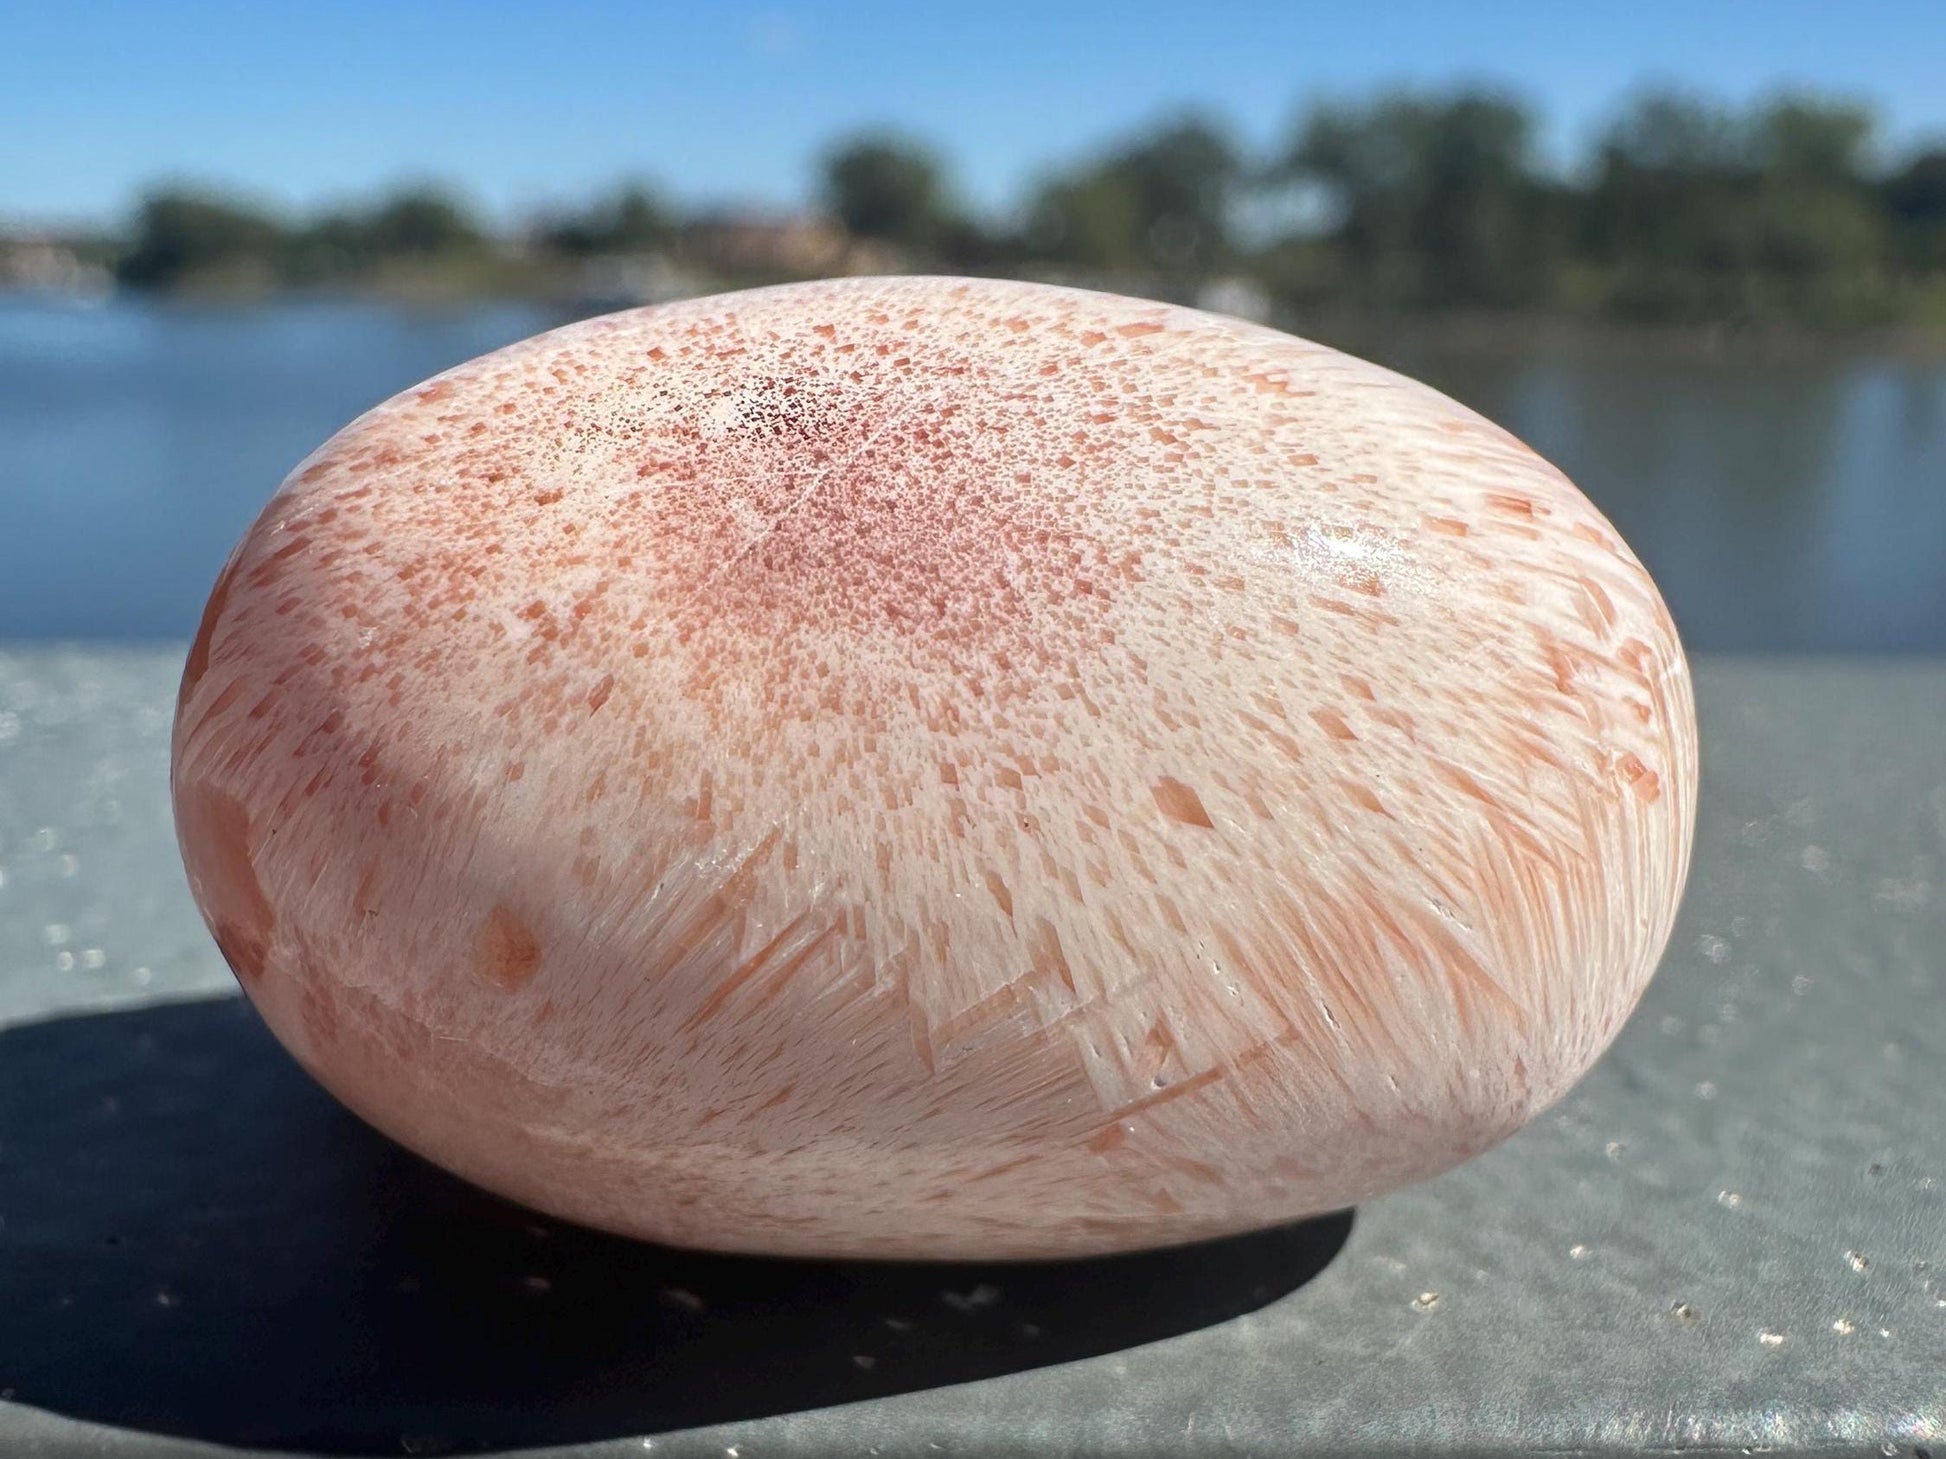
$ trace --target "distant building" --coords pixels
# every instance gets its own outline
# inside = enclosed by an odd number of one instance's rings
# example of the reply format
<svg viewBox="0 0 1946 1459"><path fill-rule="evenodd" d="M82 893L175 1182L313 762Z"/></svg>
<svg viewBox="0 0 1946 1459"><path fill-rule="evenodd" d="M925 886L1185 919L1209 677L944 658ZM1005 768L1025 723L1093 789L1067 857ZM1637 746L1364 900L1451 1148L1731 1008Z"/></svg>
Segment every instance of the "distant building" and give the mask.
<svg viewBox="0 0 1946 1459"><path fill-rule="evenodd" d="M1231 316L1255 323L1266 323L1272 315L1272 301L1263 286L1253 280L1242 277L1227 277L1210 281L1200 288L1195 299L1196 307L1209 312Z"/></svg>
<svg viewBox="0 0 1946 1459"><path fill-rule="evenodd" d="M667 256L657 253L641 255L601 255L586 260L576 271L572 287L572 302L579 311L594 312L665 303L710 292L708 281L672 262Z"/></svg>
<svg viewBox="0 0 1946 1459"><path fill-rule="evenodd" d="M898 272L906 262L899 251L884 243L852 236L837 221L815 214L773 214L739 212L708 215L689 223L682 231L682 252L705 269L726 274L769 273L801 277Z"/></svg>
<svg viewBox="0 0 1946 1459"><path fill-rule="evenodd" d="M112 276L102 266L84 261L69 245L48 237L21 237L0 240L0 290L11 290L89 300L105 297L112 289Z"/></svg>

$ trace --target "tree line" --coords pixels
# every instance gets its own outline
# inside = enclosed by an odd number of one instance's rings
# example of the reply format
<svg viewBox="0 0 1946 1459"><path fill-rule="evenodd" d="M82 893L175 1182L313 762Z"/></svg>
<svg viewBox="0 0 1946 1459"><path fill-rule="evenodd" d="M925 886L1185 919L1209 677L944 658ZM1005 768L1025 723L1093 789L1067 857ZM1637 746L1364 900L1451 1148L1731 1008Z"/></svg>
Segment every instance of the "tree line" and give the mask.
<svg viewBox="0 0 1946 1459"><path fill-rule="evenodd" d="M1245 281L1279 314L1495 311L1679 324L1785 322L1837 328L1910 321L1946 328L1946 144L1888 156L1871 111L1850 101L1796 93L1737 109L1676 91L1636 95L1566 172L1543 164L1537 116L1517 100L1490 90L1393 93L1313 107L1269 155L1253 155L1216 119L1181 115L1045 174L1014 207L986 216L961 203L946 159L919 140L891 131L848 137L823 156L816 195L831 227L872 245L892 267L1055 278L1187 299L1216 281ZM451 192L411 187L366 206L291 220L213 193L164 189L144 198L113 265L129 288L167 290L239 275L271 287L343 286L411 268L513 289L597 259L658 255L714 283L752 282L711 252L709 220L684 215L649 184L628 184L586 205L533 218L513 237L497 236Z"/></svg>

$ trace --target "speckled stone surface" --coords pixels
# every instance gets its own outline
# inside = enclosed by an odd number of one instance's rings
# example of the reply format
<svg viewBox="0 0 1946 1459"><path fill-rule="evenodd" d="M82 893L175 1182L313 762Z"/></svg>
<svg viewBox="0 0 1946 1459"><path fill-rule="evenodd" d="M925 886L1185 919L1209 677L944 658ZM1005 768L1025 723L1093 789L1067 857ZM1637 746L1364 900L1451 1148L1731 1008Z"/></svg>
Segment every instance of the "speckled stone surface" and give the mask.
<svg viewBox="0 0 1946 1459"><path fill-rule="evenodd" d="M542 1222L449 1180L370 1135L313 1091L237 1001L193 1002L232 985L190 904L169 831L164 772L178 653L12 649L0 652L0 1388L0 1452L33 1456L217 1453L216 1445L347 1454L557 1448L590 1455L1028 1452L1049 1454L1638 1452L1642 1449L1912 1455L1946 1445L1946 663L1699 662L1705 774L1694 874L1674 945L1642 1008L1610 1054L1564 1103L1488 1157L1339 1219L1188 1251L1116 1262L943 1268L759 1262L666 1253Z"/></svg>
<svg viewBox="0 0 1946 1459"><path fill-rule="evenodd" d="M1673 624L1647 571L1562 473L1499 427L1418 383L1291 335L1149 301L1001 280L889 278L791 284L582 321L461 365L361 415L295 467L220 572L187 660L171 778L191 888L259 1013L300 1065L379 1129L448 1170L567 1220L677 1246L811 1258L1074 1258L1238 1234L1367 1200L1493 1147L1582 1076L1618 1033L1668 944L1690 854L1696 799L1694 695Z"/></svg>

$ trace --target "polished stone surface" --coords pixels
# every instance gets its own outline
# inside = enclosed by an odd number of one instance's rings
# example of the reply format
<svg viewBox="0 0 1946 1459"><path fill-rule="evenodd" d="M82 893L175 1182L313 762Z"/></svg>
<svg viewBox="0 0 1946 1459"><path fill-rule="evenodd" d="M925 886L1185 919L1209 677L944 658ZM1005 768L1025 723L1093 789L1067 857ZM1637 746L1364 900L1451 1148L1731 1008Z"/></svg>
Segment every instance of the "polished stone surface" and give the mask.
<svg viewBox="0 0 1946 1459"><path fill-rule="evenodd" d="M449 1180L362 1130L295 1073L239 1003L202 1001L232 985L190 904L171 838L164 775L178 653L0 649L0 1397L0 1452L27 1456L216 1453L214 1445L369 1454L578 1446L574 1453L700 1456L885 1452L1444 1454L1772 1449L1803 1454L1946 1454L1946 696L1946 663L1699 662L1704 792L1691 890L1666 964L1617 1046L1575 1093L1496 1153L1334 1222L1124 1262L946 1268L739 1261L634 1246L535 1219Z"/></svg>

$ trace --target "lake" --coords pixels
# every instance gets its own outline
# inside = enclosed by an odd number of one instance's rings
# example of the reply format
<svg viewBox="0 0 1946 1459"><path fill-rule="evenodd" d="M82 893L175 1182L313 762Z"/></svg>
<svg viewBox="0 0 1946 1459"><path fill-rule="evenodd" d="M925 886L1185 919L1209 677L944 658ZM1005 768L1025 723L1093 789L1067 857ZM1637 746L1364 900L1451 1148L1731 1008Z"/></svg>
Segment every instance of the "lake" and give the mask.
<svg viewBox="0 0 1946 1459"><path fill-rule="evenodd" d="M1473 351L1404 340L1373 355L1444 390L1511 429L1563 468L1605 512L1656 575L1690 647L1703 650L1946 651L1946 364L1844 356L1778 364L1563 351ZM148 639L188 637L224 556L289 468L357 412L449 365L562 321L541 306L508 304L438 312L341 302L215 308L119 301L92 308L0 298L0 639Z"/></svg>

